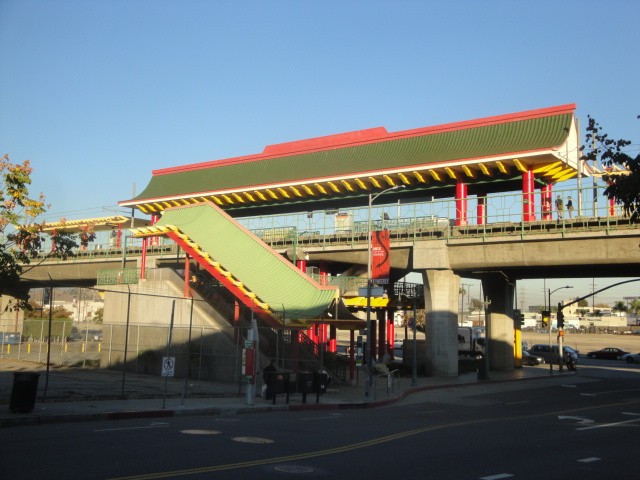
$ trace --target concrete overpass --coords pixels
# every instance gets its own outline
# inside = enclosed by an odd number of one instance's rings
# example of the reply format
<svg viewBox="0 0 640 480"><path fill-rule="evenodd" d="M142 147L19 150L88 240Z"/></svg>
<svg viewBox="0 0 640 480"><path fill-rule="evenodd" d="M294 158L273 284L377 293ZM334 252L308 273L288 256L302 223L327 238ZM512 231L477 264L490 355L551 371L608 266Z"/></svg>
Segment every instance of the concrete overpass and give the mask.
<svg viewBox="0 0 640 480"><path fill-rule="evenodd" d="M434 374L448 376L457 374L457 324L460 278L476 278L481 280L486 298L492 302L488 306L488 336L491 340L490 363L492 369L505 370L513 368L514 314L513 310L516 282L523 279L563 277L619 277L636 276L640 269L640 226L610 219L603 224L597 220L577 220L560 225L556 222L540 222L534 226L521 223L484 225L481 229L471 226L449 227L445 233L430 231L391 231L391 258L392 278L400 278L410 272L421 273L424 286L424 304L427 314L427 362ZM79 252L78 257L65 261L47 261L29 269L23 277L25 287L50 286L94 286L101 271L139 268L141 247L128 247L123 254L122 249L110 249ZM292 238L277 247L284 257L307 255L310 263L325 262L343 269L366 274L367 254L367 236L358 234L351 236L337 236L329 242L322 236L305 236L303 240ZM184 264L184 255L173 245L148 246L149 266L181 268Z"/></svg>

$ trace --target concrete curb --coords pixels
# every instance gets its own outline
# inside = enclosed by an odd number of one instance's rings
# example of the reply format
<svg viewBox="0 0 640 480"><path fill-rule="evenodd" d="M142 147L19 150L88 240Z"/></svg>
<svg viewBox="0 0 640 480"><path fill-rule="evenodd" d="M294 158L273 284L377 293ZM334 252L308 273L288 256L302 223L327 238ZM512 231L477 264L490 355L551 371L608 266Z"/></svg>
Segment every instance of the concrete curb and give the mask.
<svg viewBox="0 0 640 480"><path fill-rule="evenodd" d="M577 375L577 372L554 372L555 375L493 380L489 379L473 383L430 385L412 387L386 399L369 401L353 402L289 404L227 407L183 408L111 411L91 413L68 413L64 414L48 413L31 413L21 416L0 418L0 428L35 425L112 420L142 419L147 418L167 418L180 416L215 415L235 415L289 411L294 412L316 410L341 410L375 408L386 406L397 402L413 394L430 390L465 387L473 387L490 383L506 383L529 380L537 380Z"/></svg>

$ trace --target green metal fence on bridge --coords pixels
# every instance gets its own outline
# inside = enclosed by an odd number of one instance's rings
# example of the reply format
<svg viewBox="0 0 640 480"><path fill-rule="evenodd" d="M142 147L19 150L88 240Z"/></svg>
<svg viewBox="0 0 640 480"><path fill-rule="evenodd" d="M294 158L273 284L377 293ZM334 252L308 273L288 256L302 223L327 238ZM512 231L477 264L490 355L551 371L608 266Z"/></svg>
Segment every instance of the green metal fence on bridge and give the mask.
<svg viewBox="0 0 640 480"><path fill-rule="evenodd" d="M424 238L434 238L447 241L463 237L480 239L499 236L526 237L531 235L562 234L577 232L600 232L609 234L615 231L640 228L623 215L619 206L609 206L602 197L599 203L578 201L593 194L593 187L585 187L580 191L573 189L556 190L552 195L566 200L571 196L577 205L571 216L565 208L563 219L558 217L556 210L543 212L537 195L535 201L534 220L524 222L522 208L524 198L523 193L493 194L483 198L487 215L483 218L477 217L478 197L469 197L465 224L456 224L456 205L454 199L435 199L417 202L372 205L371 209L363 207L335 210L316 210L298 213L239 218L239 222L275 249L287 248L292 245L307 245L321 249L329 246L361 244L368 242L369 213L373 230L388 229L392 240L414 242ZM89 259L120 260L141 255L143 247L140 239L124 237L124 247L111 247L106 244L96 243L68 258L65 262L82 261ZM164 238L159 238L147 243L146 248L149 255L177 256L183 255L176 246Z"/></svg>

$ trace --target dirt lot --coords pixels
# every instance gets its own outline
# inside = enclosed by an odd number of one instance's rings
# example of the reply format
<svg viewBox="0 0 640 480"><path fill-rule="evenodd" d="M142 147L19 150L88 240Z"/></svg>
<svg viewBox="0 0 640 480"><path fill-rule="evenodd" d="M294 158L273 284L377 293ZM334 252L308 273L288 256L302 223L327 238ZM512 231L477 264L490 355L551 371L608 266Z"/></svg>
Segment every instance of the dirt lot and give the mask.
<svg viewBox="0 0 640 480"><path fill-rule="evenodd" d="M585 354L589 351L598 350L605 347L617 347L635 353L640 352L640 335L598 334L575 334L567 333L564 340L564 344L578 350L581 354ZM531 345L539 343L549 344L549 337L548 333L542 333L522 332L522 340ZM556 334L552 332L552 342L556 344L557 340Z"/></svg>

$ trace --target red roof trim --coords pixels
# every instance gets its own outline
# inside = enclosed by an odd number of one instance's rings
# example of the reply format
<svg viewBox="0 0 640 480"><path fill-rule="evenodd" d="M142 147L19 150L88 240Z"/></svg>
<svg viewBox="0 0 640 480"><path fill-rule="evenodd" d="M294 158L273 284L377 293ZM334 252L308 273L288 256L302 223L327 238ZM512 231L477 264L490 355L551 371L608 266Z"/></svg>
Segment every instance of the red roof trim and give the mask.
<svg viewBox="0 0 640 480"><path fill-rule="evenodd" d="M566 104L558 106L513 113L439 125L389 133L384 127L380 127L284 143L266 146L262 153L192 164L153 170L152 175L156 176L250 162L285 156L370 144L383 141L387 141L481 127L511 122L564 114L575 112L576 104Z"/></svg>

